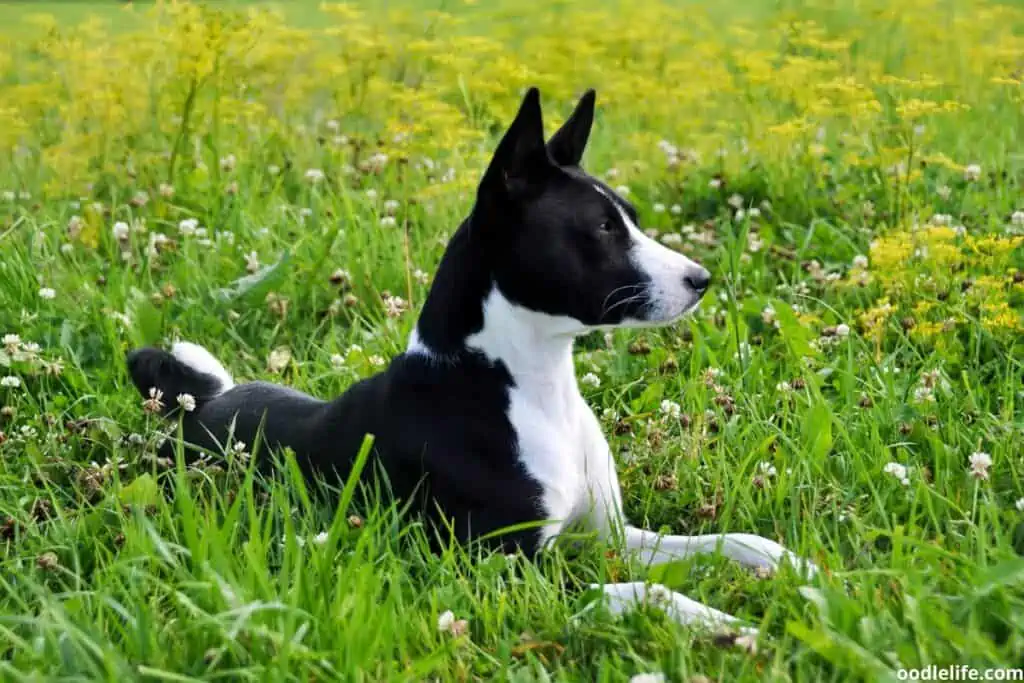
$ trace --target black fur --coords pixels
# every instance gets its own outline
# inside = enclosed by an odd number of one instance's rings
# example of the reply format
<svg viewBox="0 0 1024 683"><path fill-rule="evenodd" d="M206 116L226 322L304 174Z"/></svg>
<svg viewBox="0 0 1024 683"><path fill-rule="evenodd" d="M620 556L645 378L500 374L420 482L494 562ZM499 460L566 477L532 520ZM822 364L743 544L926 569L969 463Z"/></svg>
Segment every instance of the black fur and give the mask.
<svg viewBox="0 0 1024 683"><path fill-rule="evenodd" d="M439 523L435 502L455 524L456 538L461 541L516 523L537 519L540 514L535 504L541 489L524 474L515 456L515 435L505 416L511 380L506 371L469 352L456 363L442 368L421 356L403 354L395 358L386 371L355 384L340 397L329 403L284 386L261 382L238 385L185 416L182 435L186 444L219 454L228 445L230 425L234 424L233 438L252 446L258 437L264 450L289 447L297 454L297 463L307 476L324 475L330 480L346 478L366 434L375 435L375 453L386 474L393 494L403 501L416 494L417 509L431 521ZM502 547L534 549L536 532L523 532L504 538ZM172 357L163 366L172 378L188 369ZM145 348L132 356L154 356L165 352ZM165 387L161 377L146 378L151 386ZM172 456L174 444L169 440L162 455ZM177 385L171 391L193 388Z"/></svg>
<svg viewBox="0 0 1024 683"><path fill-rule="evenodd" d="M180 409L175 398L182 394L191 394L199 408L222 392L221 381L217 378L198 371L179 361L169 352L153 348L142 348L130 352L126 360L130 376L144 398L149 398L151 389L157 389L161 392L162 414L169 415Z"/></svg>

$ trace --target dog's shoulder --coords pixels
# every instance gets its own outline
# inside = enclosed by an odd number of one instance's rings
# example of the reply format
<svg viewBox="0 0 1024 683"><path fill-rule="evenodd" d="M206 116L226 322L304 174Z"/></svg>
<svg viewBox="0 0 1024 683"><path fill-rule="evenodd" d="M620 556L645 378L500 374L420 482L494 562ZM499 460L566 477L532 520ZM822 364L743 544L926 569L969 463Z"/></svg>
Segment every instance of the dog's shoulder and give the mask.
<svg viewBox="0 0 1024 683"><path fill-rule="evenodd" d="M451 513L462 506L482 510L498 506L517 519L536 512L533 502L541 491L521 465L516 434L508 415L511 377L505 368L477 354L459 358L457 362L445 362L419 354L405 353L395 357L385 371L357 383L335 402L336 406L330 419L335 429L345 434L342 440L352 443L366 433L373 433L376 451L398 493L405 494L426 474L431 495Z"/></svg>

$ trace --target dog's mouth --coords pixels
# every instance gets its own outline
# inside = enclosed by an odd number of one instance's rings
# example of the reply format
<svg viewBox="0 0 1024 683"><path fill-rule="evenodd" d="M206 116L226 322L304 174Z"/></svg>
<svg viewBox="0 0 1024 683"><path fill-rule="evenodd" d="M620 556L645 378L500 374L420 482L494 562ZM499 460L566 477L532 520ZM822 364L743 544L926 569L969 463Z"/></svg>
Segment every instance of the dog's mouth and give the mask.
<svg viewBox="0 0 1024 683"><path fill-rule="evenodd" d="M707 291L687 291L668 296L663 294L659 296L652 296L635 310L631 315L627 315L620 323L608 325L610 327L638 328L667 326L678 322L694 312L699 306Z"/></svg>
<svg viewBox="0 0 1024 683"><path fill-rule="evenodd" d="M646 318L647 322L654 325L667 325L680 321L695 311L699 306L703 298L704 293L693 293L674 299L661 301L652 306Z"/></svg>

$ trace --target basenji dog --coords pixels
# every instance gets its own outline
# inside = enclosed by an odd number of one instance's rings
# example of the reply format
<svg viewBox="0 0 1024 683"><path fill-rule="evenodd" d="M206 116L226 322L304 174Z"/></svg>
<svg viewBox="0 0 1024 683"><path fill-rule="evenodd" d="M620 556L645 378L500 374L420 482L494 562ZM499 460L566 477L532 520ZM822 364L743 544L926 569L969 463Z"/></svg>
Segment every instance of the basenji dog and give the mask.
<svg viewBox="0 0 1024 683"><path fill-rule="evenodd" d="M587 90L564 125L545 142L539 92L530 88L481 179L472 210L450 240L405 351L379 373L355 384L329 402L287 387L264 382L237 384L219 361L199 345L180 341L168 351L145 347L128 354L131 379L145 397L158 390L166 399L168 415L181 411L175 397L189 393L195 409L181 414L182 438L189 448L217 451L230 438L275 449L290 448L304 474L346 478L367 434L373 435L373 470L384 472L393 497L413 501L429 523L439 524L460 543L489 537L491 546L532 555L570 526L587 529L650 564L716 551L747 566L773 568L784 560L809 573L815 568L772 540L751 534L662 535L626 523L614 460L597 418L579 392L573 359L574 337L599 329L670 325L695 308L709 287L712 275L701 265L649 237L638 226L638 213L625 198L581 168L581 161L594 121L595 93ZM614 612L651 599L681 623L735 623L735 618L660 586L638 581L601 586Z"/></svg>

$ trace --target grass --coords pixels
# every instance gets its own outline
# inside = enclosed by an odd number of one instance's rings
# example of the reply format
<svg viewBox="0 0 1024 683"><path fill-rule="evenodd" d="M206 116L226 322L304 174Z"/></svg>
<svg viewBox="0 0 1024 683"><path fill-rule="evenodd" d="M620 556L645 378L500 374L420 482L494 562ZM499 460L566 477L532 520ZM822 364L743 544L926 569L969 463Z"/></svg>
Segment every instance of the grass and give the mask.
<svg viewBox="0 0 1024 683"><path fill-rule="evenodd" d="M644 5L621 27L622 6L607 2L547 4L525 25L509 2L390 6L384 11L288 5L280 16L163 5L104 26L78 24L92 12L115 15L105 3L62 4L3 7L9 28L0 53L0 335L0 377L0 490L0 671L4 680L618 680L660 671L670 680L896 680L898 669L960 663L981 669L1016 666L1024 654L1024 471L1021 417L1022 185L1019 9L981 2L825 5L792 1L753 9L739 2ZM446 239L465 215L494 138L530 82L541 83L549 131L584 86L597 86L600 112L586 166L615 185L627 185L645 226L713 269L717 283L698 315L672 329L585 337L576 355L582 391L601 419L617 459L630 520L676 533L752 532L773 538L826 569L807 589L787 570L767 580L716 557L693 558L646 574L682 593L762 627L756 655L706 633L678 628L653 609L612 618L587 589L588 584L646 575L593 540L556 549L536 564L452 547L438 557L426 551L425 534L385 501L367 507L316 495L286 466L274 481L257 480L242 462L188 468L152 458L161 423L146 415L122 365L126 349L181 337L208 346L238 378L280 381L320 396L333 396L402 349ZM438 630L438 617L449 610L468 627L460 637Z"/></svg>

